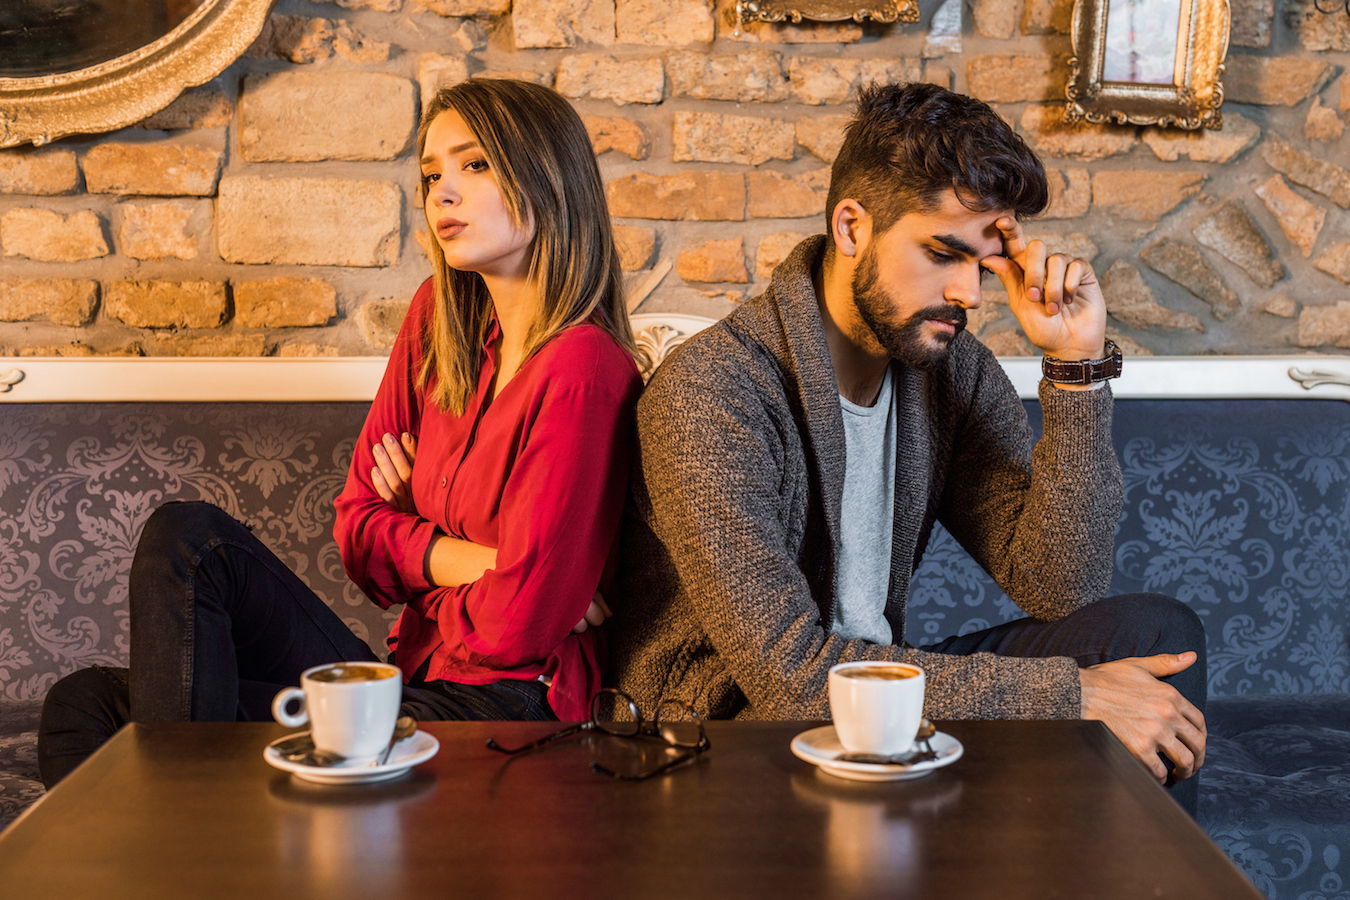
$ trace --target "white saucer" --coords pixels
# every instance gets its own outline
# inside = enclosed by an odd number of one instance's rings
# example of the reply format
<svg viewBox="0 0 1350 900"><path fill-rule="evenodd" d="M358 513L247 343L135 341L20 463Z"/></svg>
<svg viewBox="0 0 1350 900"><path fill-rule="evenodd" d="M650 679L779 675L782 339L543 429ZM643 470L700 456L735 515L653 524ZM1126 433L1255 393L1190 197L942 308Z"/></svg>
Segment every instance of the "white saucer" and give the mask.
<svg viewBox="0 0 1350 900"><path fill-rule="evenodd" d="M845 752L832 726L822 726L801 733L792 740L790 749L799 759L817 766L823 771L836 777L858 781L881 782L914 779L957 761L963 754L963 746L955 737L939 731L929 741L938 758L906 765L875 764L839 761L838 757Z"/></svg>
<svg viewBox="0 0 1350 900"><path fill-rule="evenodd" d="M429 734L419 730L411 737L399 742L394 746L386 763L378 766L368 763L353 765L349 764L329 767L318 767L302 762L288 760L274 749L276 744L294 737L289 735L269 744L263 751L264 760L275 768L292 773L302 780L323 784L357 784L384 781L400 777L414 766L431 759L439 750L439 741Z"/></svg>

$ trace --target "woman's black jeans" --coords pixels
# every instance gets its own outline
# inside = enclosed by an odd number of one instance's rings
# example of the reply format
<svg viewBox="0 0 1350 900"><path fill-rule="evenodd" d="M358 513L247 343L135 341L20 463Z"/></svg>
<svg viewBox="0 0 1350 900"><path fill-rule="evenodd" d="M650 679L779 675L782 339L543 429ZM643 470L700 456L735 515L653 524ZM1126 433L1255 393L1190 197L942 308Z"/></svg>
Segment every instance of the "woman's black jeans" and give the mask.
<svg viewBox="0 0 1350 900"><path fill-rule="evenodd" d="M131 657L130 671L98 667L78 672L58 682L48 694L39 733L39 765L44 783L51 786L128 721L271 721L271 698L284 687L298 684L303 670L334 661L375 661L379 658L339 617L243 525L215 506L195 501L161 506L147 521L137 546L130 575ZM404 689L403 710L421 721L449 719L553 719L543 683L509 679L486 685L418 681Z"/></svg>

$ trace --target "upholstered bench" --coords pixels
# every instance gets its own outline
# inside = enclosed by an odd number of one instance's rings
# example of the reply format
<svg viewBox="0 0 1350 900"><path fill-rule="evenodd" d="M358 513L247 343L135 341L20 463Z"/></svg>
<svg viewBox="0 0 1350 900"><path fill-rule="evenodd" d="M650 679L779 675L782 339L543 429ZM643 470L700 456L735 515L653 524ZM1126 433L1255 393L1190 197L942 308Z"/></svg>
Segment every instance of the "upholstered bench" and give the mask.
<svg viewBox="0 0 1350 900"><path fill-rule="evenodd" d="M1125 475L1125 503L1116 548L1114 591L1156 591L1180 597L1202 615L1209 637L1211 740L1201 791L1200 823L1262 890L1272 897L1332 896L1345 890L1350 856L1350 653L1347 649L1347 593L1350 589L1350 378L1350 358L1216 358L1131 360L1117 385L1116 439ZM22 360L0 365L0 433L0 826L41 796L33 754L40 699L57 677L80 666L126 664L125 581L139 528L154 506L171 499L209 499L243 520L378 650L389 619L346 580L332 538L332 498L340 488L354 440L383 367L383 360ZM934 535L916 578L910 613L910 641L982 627L1021 614L941 529ZM654 361L706 322L692 316L639 317L641 348ZM1035 360L1010 359L1004 363L1037 423Z"/></svg>

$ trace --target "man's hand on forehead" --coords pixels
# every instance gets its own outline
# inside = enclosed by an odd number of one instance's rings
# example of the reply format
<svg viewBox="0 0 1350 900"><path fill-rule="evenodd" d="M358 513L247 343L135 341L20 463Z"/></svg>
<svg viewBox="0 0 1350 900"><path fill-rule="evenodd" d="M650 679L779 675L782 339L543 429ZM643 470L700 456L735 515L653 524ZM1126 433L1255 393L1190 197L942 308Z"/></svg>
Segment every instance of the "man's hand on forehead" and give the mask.
<svg viewBox="0 0 1350 900"><path fill-rule="evenodd" d="M1027 238L1022 223L1012 216L1005 214L994 221L1003 243L1003 254L983 257L979 264L999 277L1007 293L1009 305L1029 339L1039 348L1054 355L1062 352L1075 354L1059 358L1092 358L1101 353L1105 330L1105 305L1091 262L1059 253L1051 253L1043 240Z"/></svg>

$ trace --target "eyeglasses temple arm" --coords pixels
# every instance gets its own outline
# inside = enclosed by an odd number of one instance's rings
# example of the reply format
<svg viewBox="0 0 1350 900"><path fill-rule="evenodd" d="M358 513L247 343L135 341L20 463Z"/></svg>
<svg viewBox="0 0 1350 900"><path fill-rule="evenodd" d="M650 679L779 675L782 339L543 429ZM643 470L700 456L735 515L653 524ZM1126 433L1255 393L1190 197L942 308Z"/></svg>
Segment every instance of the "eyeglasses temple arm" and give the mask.
<svg viewBox="0 0 1350 900"><path fill-rule="evenodd" d="M591 722L583 722L566 728L524 745L514 748L507 748L502 746L492 738L488 738L486 745L489 749L508 755L515 755L535 750L562 738L575 734L590 727Z"/></svg>

